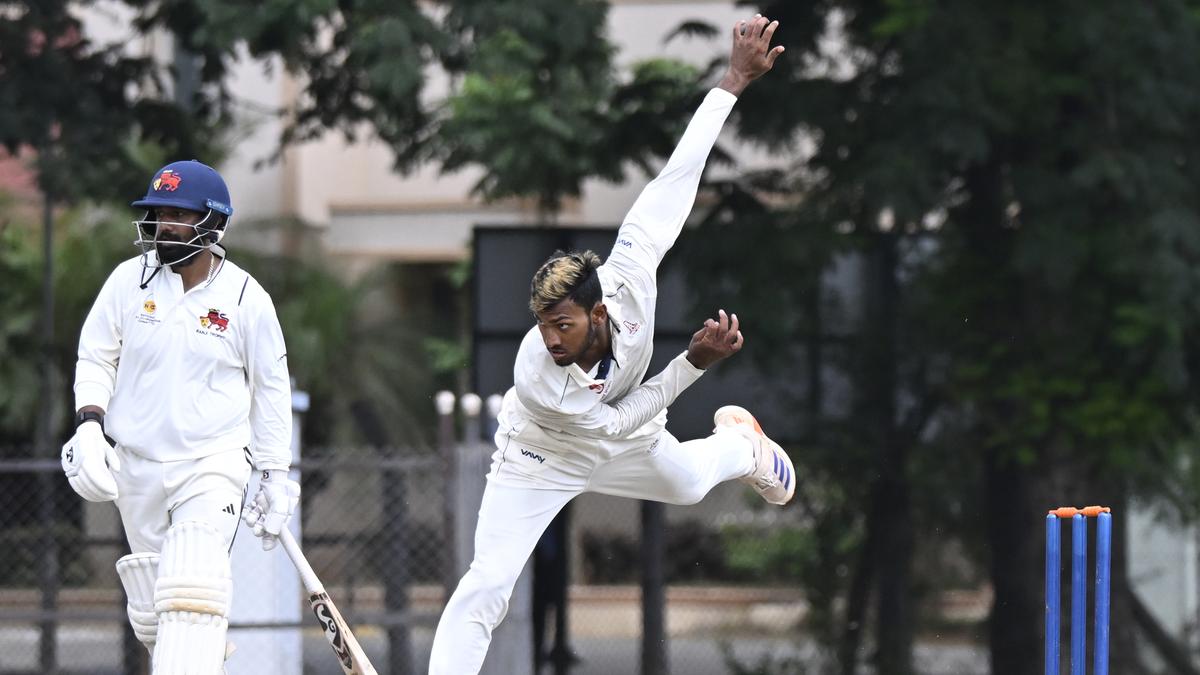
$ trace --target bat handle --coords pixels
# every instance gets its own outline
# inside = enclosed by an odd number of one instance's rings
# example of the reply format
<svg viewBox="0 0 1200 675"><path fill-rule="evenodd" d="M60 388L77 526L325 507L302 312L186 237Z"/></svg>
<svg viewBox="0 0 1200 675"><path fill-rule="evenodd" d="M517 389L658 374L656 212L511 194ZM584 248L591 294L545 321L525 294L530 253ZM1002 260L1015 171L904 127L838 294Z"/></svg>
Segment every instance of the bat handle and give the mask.
<svg viewBox="0 0 1200 675"><path fill-rule="evenodd" d="M303 585L310 594L320 594L325 592L323 585L302 552L298 543L285 523L278 537L285 551L299 572Z"/></svg>

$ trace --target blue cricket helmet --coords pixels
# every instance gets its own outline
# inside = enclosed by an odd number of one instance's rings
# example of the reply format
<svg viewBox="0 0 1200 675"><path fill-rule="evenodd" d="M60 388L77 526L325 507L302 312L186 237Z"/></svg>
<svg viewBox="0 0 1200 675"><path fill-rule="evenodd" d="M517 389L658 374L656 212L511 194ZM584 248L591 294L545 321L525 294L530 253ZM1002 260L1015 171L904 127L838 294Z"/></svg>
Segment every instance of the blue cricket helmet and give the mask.
<svg viewBox="0 0 1200 675"><path fill-rule="evenodd" d="M150 209L159 206L181 208L203 213L211 210L228 218L233 214L229 192L224 180L214 169L196 160L186 160L171 163L160 169L155 175L142 199L132 202L132 206Z"/></svg>

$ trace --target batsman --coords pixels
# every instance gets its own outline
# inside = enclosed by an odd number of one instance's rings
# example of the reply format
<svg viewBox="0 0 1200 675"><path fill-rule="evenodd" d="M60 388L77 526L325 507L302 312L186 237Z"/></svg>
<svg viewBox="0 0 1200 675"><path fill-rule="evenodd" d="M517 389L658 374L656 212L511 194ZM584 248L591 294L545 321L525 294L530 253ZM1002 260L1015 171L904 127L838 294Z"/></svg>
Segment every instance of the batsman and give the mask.
<svg viewBox="0 0 1200 675"><path fill-rule="evenodd" d="M554 254L532 277L530 307L537 320L520 345L514 369L514 385L503 398L493 459L479 514L473 562L446 605L435 635L430 662L430 675L469 675L480 672L494 630L504 617L516 579L544 530L566 503L584 491L677 504L695 504L722 481L740 480L752 486L767 502L782 505L791 499L796 485L791 460L745 409L728 405L716 411L712 436L681 442L665 429L667 407L709 368L740 350L743 342L737 316L721 310L695 333L686 352L679 354L658 374L643 382L651 358L658 265L678 237L691 210L706 160L737 98L749 83L770 70L783 48L769 45L778 24L760 16L735 25L729 71L699 106L666 166L644 189L625 218L607 262L590 251Z"/></svg>
<svg viewBox="0 0 1200 675"><path fill-rule="evenodd" d="M229 552L242 512L251 470L261 471L260 489L246 517L268 550L297 505L300 485L287 479L291 458L291 393L284 340L271 297L249 274L230 261L221 245L233 212L227 185L214 169L194 160L174 162L156 172L143 198L132 203L146 214L134 223L141 254L118 265L102 287L84 323L80 337L74 387L77 414L75 435L62 447L62 466L72 489L89 502L115 502L131 551L115 564L128 598L128 616L138 640L151 652L154 675L217 675L223 671L232 586Z"/></svg>

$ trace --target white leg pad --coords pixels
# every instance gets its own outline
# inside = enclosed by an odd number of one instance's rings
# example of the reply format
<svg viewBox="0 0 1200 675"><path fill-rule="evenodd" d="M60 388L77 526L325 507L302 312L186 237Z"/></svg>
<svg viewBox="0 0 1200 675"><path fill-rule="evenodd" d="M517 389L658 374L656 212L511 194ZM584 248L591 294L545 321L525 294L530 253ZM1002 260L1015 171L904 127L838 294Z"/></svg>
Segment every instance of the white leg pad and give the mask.
<svg viewBox="0 0 1200 675"><path fill-rule="evenodd" d="M127 607L127 614L135 635L140 642L153 654L158 627L158 618L154 608L154 594L160 559L157 553L141 553L124 556L116 562L116 569L125 589L128 600Z"/></svg>
<svg viewBox="0 0 1200 675"><path fill-rule="evenodd" d="M168 530L164 544L154 596L159 623L158 636L153 662L153 675L219 675L222 671L226 647L226 635L232 587L231 570L224 539L214 526L200 521L185 521L174 525Z"/></svg>

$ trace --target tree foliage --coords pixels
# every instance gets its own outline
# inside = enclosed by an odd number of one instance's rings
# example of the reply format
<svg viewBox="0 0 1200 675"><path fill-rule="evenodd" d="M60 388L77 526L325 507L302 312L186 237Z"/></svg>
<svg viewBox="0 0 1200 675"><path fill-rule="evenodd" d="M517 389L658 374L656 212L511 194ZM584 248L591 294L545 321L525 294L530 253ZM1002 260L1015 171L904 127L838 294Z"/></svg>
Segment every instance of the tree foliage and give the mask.
<svg viewBox="0 0 1200 675"><path fill-rule="evenodd" d="M352 140L367 133L388 144L401 171L431 159L450 171L476 165L484 171L476 190L487 199L534 195L549 215L589 177L620 179L626 162L644 165L651 157L669 152L676 127L685 118L698 74L684 65L661 60L635 66L627 79L613 72L613 48L604 35L607 4L596 0L520 2L455 1L434 10L413 0L386 2L361 0L246 3L233 0L125 0L116 11L130 11L137 37L154 34L170 36L174 51L168 62L159 62L122 40L102 45L88 36L81 16L99 3L85 2L17 3L0 19L0 139L11 152L25 145L37 147L41 187L57 199L128 197L159 157L202 157L212 162L235 105L226 80L234 64L245 55L277 63L297 78L304 92L287 111L282 144L311 139L336 129ZM429 74L439 67L452 78L447 96L428 92ZM143 156L147 145L163 149L153 160Z"/></svg>
<svg viewBox="0 0 1200 675"><path fill-rule="evenodd" d="M159 90L163 86L157 69L148 57L127 54L123 44L95 44L85 31L79 12L83 4L53 1L10 4L0 14L0 141L11 155L23 147L35 148L40 188L54 199L71 201L83 198L125 197L143 188L148 169L140 169L139 144L153 144L173 155L195 155L200 152L199 135L188 132L195 124L162 96L135 96L133 92Z"/></svg>
<svg viewBox="0 0 1200 675"><path fill-rule="evenodd" d="M608 3L592 0L565 3L552 0L531 2L456 2L447 15L447 26L454 34L473 36L446 64L462 77L462 87L448 100L434 156L448 172L475 164L485 172L475 189L485 198L536 197L543 217L552 217L565 197L578 197L583 180L592 177L616 181L622 178L629 161L644 168L652 157L668 155L674 144L674 136L696 97L699 71L682 63L660 59L635 64L629 77L618 77L612 64L614 49L604 35Z"/></svg>

